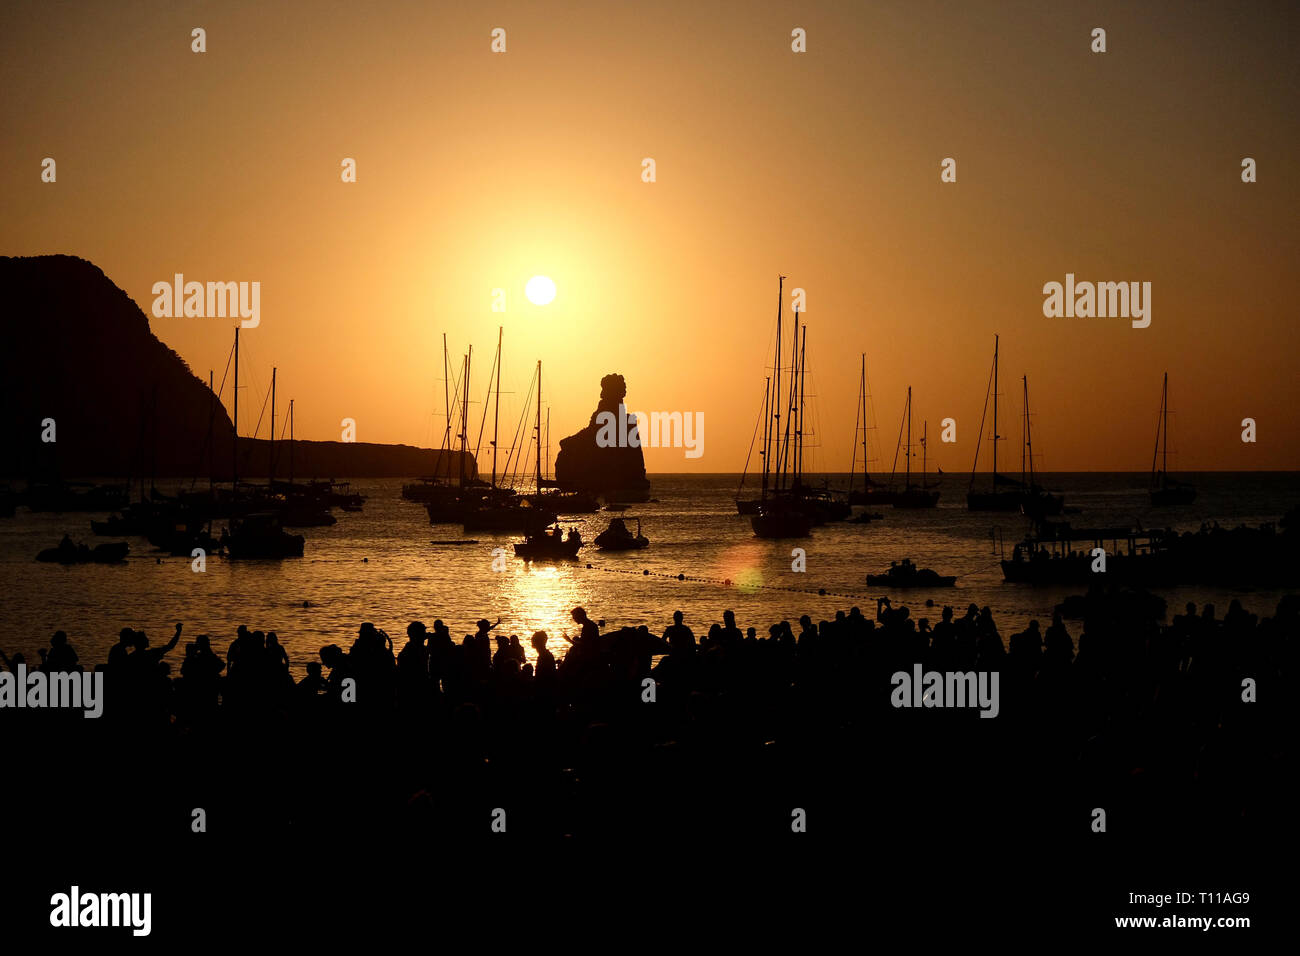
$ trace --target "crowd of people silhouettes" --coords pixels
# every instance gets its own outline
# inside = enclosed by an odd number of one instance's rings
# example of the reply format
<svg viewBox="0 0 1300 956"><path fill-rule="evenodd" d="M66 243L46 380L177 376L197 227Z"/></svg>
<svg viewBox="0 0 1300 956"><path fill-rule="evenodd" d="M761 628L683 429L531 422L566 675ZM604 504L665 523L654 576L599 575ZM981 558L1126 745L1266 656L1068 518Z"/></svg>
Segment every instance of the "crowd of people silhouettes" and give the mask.
<svg viewBox="0 0 1300 956"><path fill-rule="evenodd" d="M1045 632L1035 620L1004 643L989 607L942 608L935 623L881 597L872 618L856 607L816 623L808 616L742 632L729 609L698 638L679 610L659 637L644 626L604 630L581 606L571 611L575 629L558 661L545 630L523 639L482 618L458 643L443 620L410 622L401 647L373 623L363 623L349 647L327 644L296 682L276 633L239 627L223 658L202 634L187 644L176 675L169 658L183 636L180 623L167 643L154 646L143 632L124 627L105 661L105 725L166 740L208 741L237 730L271 747L264 766L287 760L273 739L326 741L328 752L371 764L370 776L387 780L386 801L423 818L445 803L447 789L486 794L507 778L532 795L529 811L565 830L628 824L612 808L627 805L629 788L673 819L669 792L733 772L779 803L800 780L829 779L859 758L867 767L906 767L909 779L935 782L934 760L974 778L1132 790L1136 779L1154 795L1185 786L1211 803L1250 804L1240 781L1268 779L1280 745L1263 712L1292 661L1300 621L1300 599L1287 597L1270 617L1258 619L1234 600L1226 615L1190 605L1166 626L1132 611L1133 604L1098 595L1075 641L1058 612ZM1002 696L997 730L984 730L974 711L918 714L890 708L890 675L917 665L939 672L997 671ZM84 665L62 630L42 649L40 670L79 672ZM33 711L7 711L0 718L41 720ZM0 655L10 670L25 661Z"/></svg>

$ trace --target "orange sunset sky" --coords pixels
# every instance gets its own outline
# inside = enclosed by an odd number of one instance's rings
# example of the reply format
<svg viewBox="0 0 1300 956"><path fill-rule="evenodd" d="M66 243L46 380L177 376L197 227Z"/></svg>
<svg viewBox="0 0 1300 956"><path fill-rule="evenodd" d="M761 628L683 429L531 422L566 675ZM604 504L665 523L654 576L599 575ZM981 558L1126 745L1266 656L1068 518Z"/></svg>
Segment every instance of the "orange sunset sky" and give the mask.
<svg viewBox="0 0 1300 956"><path fill-rule="evenodd" d="M338 439L343 417L357 420L357 440L437 445L442 429L442 332L456 362L474 344L473 400L481 404L499 324L506 330L501 431L512 435L536 359L543 361L553 443L587 423L604 373L622 372L633 410L704 412L704 456L686 460L681 449L647 450L649 471L740 471L753 433L773 335L778 272L807 293L811 470L849 469L860 353L866 353L886 472L908 384L914 388L914 428L929 419L932 457L949 474L970 469L996 331L1002 335L1003 434L1019 435L1020 375L1029 375L1040 469L1144 471L1150 464L1163 371L1170 373L1173 469L1299 469L1296 279L1300 211L1300 15L1286 3L529 3L6 3L0 14L3 135L0 142L0 254L73 254L92 261L149 313L157 280L260 281L261 326L245 332L240 431L250 433L274 364L282 402L295 398L298 438ZM1044 317L1042 285L1070 272L1080 280L1152 282L1152 322ZM233 322L219 318L151 318L152 329L202 377L225 366ZM552 276L560 292L551 306L530 305L522 289L532 274ZM943 417L958 420L956 445L934 437ZM1258 420L1258 443L1241 442L1241 419ZM1258 161L1258 183L1241 182L1242 157ZM1107 29L1107 53L1090 52L1092 28ZM357 159L357 183L340 182L342 158ZM940 183L943 158L957 160L957 183ZM207 30L207 53L191 53L192 28ZM57 183L41 183L41 160L57 160ZM492 28L506 29L507 52L490 52ZM807 53L791 52L793 28L807 30ZM642 158L656 160L657 182L642 183ZM496 287L507 291L505 313L491 311ZM1019 464L1015 437L999 453Z"/></svg>

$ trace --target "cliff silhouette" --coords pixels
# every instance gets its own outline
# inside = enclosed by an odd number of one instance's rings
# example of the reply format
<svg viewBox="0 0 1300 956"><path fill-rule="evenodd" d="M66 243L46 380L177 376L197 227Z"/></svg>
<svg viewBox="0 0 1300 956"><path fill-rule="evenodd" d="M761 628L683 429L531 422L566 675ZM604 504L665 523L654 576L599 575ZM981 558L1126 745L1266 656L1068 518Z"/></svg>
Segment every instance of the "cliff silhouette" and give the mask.
<svg viewBox="0 0 1300 956"><path fill-rule="evenodd" d="M621 501L643 501L648 499L650 484L646 476L643 452L641 446L603 447L596 440L602 424L597 420L605 411L611 414L617 431L620 405L624 405L627 389L625 379L621 374L612 373L601 378L601 397L585 428L561 440L555 463L555 478L560 489L583 491ZM627 434L636 429L637 419L624 408Z"/></svg>
<svg viewBox="0 0 1300 956"><path fill-rule="evenodd" d="M227 412L175 351L156 338L143 311L94 264L71 255L0 258L0 413L0 475L41 480L81 477L156 476L230 478L234 430ZM399 477L446 472L438 451L410 446L297 440L294 449L294 477ZM267 441L239 438L240 478L266 475L270 458ZM285 443L277 443L276 475L287 478L289 453ZM41 442L41 422L48 417L56 421L56 442ZM459 465L453 451L449 468L456 475ZM472 456L468 456L467 471L476 473Z"/></svg>

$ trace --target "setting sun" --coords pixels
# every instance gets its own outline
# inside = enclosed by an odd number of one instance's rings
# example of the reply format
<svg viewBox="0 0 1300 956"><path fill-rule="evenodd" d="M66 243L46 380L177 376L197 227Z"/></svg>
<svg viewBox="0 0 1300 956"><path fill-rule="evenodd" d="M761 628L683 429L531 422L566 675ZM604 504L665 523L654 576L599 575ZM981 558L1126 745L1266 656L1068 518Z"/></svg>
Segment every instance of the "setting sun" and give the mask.
<svg viewBox="0 0 1300 956"><path fill-rule="evenodd" d="M548 277L537 275L528 280L525 289L525 295L531 303L541 306L548 305L554 300L556 293L556 286L553 280Z"/></svg>

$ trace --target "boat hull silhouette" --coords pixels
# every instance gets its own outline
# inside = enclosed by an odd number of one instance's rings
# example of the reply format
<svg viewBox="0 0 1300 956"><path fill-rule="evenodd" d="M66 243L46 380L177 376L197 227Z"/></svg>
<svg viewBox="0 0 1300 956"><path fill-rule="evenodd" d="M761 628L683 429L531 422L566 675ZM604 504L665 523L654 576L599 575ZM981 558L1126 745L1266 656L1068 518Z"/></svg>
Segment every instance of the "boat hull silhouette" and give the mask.
<svg viewBox="0 0 1300 956"><path fill-rule="evenodd" d="M1129 529L1072 529L1069 524L1042 523L1042 532L1016 545L1011 559L1001 561L1005 581L1035 585L1128 584L1163 586L1186 584L1217 586L1291 586L1300 582L1300 551L1289 513L1283 520L1283 534L1273 524L1227 529L1203 527L1200 532L1148 531ZM1098 549L1105 550L1104 574L1100 569Z"/></svg>
<svg viewBox="0 0 1300 956"><path fill-rule="evenodd" d="M635 535L630 532L621 518L611 519L609 526L595 538L594 543L601 551L616 551L639 550L649 546L649 539L640 533L640 523L638 519L638 529Z"/></svg>
<svg viewBox="0 0 1300 956"><path fill-rule="evenodd" d="M528 560L574 560L583 543L580 539L568 538L558 540L548 535L540 535L521 542L516 542L513 547L516 557Z"/></svg>
<svg viewBox="0 0 1300 956"><path fill-rule="evenodd" d="M43 563L57 563L66 565L88 563L110 564L124 562L129 551L129 545L123 542L101 544L92 549L83 544L74 548L60 547L45 549L38 554L36 560Z"/></svg>
<svg viewBox="0 0 1300 956"><path fill-rule="evenodd" d="M549 510L519 505L480 508L466 511L461 518L464 531L490 531L523 532L548 525L556 520L557 515Z"/></svg>
<svg viewBox="0 0 1300 956"><path fill-rule="evenodd" d="M302 535L294 535L284 531L275 514L253 514L241 521L232 522L232 531L222 540L230 559L279 559L291 557L302 557L304 552L304 539Z"/></svg>
<svg viewBox="0 0 1300 956"><path fill-rule="evenodd" d="M763 506L751 519L751 526L756 536L762 538L796 538L809 536L812 524L811 519L803 512L792 508Z"/></svg>
<svg viewBox="0 0 1300 956"><path fill-rule="evenodd" d="M905 509L920 509L936 507L940 496L940 492L916 488L902 490L894 494L892 504L894 508Z"/></svg>
<svg viewBox="0 0 1300 956"><path fill-rule="evenodd" d="M909 562L902 565L894 565L886 572L879 574L867 574L867 585L897 589L935 587L952 587L956 585L957 576L945 576L927 568L918 568Z"/></svg>

